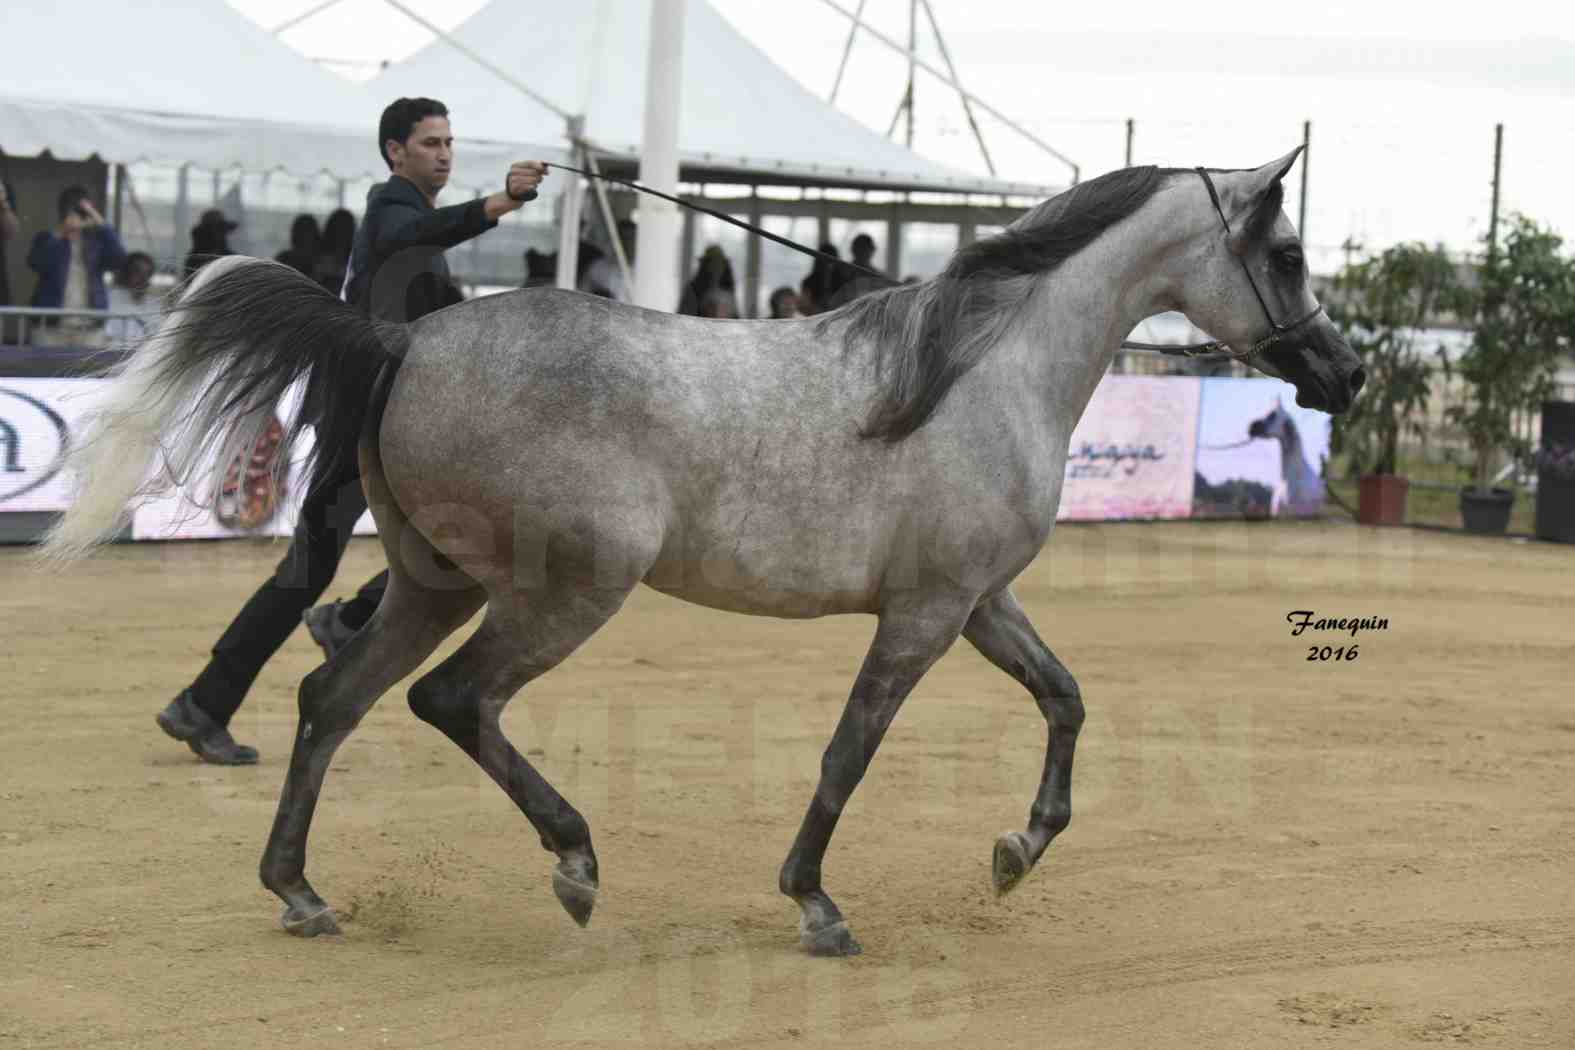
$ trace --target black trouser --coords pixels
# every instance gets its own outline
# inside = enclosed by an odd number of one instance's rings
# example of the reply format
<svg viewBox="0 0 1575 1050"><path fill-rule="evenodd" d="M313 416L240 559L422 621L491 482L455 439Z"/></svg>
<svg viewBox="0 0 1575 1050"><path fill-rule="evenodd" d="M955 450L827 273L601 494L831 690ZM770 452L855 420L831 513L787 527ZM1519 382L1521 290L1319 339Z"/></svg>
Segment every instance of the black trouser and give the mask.
<svg viewBox="0 0 1575 1050"><path fill-rule="evenodd" d="M367 507L353 455L349 465L306 496L290 546L274 573L251 597L212 649L212 658L190 687L197 706L222 725L227 725L265 664L301 622L303 612L312 606L331 582L355 524ZM340 613L345 624L359 629L376 609L386 587L387 570L368 581Z"/></svg>

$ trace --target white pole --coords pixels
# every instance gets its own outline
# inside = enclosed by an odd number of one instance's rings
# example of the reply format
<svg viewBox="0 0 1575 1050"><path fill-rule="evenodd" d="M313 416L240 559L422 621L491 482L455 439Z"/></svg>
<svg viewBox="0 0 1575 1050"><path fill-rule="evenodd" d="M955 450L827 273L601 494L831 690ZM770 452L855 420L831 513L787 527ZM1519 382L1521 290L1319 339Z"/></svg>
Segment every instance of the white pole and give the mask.
<svg viewBox="0 0 1575 1050"><path fill-rule="evenodd" d="M561 289L574 290L577 286L578 256L583 198L582 178L575 173L565 173L568 177L562 193L562 202L556 275L556 286ZM576 166L585 167L584 150L575 150Z"/></svg>
<svg viewBox="0 0 1575 1050"><path fill-rule="evenodd" d="M630 262L625 250L618 228L618 222L611 207L602 179L591 179L592 185L596 195L605 227L609 236L625 290L634 288L634 279ZM600 174L600 169L594 153L587 147L581 149L588 170Z"/></svg>
<svg viewBox="0 0 1575 1050"><path fill-rule="evenodd" d="M670 195L677 195L679 167L678 138L685 0L652 0L644 127L639 182ZM676 265L681 227L676 205L648 196L640 201L636 256L641 264L636 268L635 301L640 306L670 312L677 308L681 280Z"/></svg>

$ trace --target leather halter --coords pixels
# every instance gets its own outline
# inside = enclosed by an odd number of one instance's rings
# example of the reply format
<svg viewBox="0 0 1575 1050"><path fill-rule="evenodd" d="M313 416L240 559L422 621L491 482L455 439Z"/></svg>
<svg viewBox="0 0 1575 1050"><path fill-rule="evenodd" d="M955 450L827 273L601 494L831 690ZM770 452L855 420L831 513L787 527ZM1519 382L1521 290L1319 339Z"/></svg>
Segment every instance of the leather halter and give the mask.
<svg viewBox="0 0 1575 1050"><path fill-rule="evenodd" d="M1288 324L1276 323L1243 257L1236 255L1237 260L1270 326L1270 334L1253 344L1246 353L1248 357L1290 336L1292 332L1311 321L1323 311L1321 303L1305 315ZM1211 201L1224 227L1227 237L1231 235L1230 225L1224 213L1216 190L1206 170L1202 166L1195 169L1203 180Z"/></svg>

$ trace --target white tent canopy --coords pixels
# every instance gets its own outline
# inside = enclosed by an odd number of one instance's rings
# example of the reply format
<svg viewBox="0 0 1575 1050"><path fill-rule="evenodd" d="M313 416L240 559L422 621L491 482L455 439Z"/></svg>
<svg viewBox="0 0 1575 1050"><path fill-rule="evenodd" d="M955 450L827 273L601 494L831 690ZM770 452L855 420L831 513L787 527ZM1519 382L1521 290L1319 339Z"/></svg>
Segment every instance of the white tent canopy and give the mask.
<svg viewBox="0 0 1575 1050"><path fill-rule="evenodd" d="M386 94L328 73L219 0L163 0L155 6L98 0L6 0L3 18L6 58L0 65L0 148L10 155L33 156L47 150L60 159L81 159L94 154L113 163L193 164L210 170L285 171L303 176L323 172L342 179L387 177L374 140ZM460 174L491 175L520 153L563 157L554 134L542 146L470 141Z"/></svg>
<svg viewBox="0 0 1575 1050"><path fill-rule="evenodd" d="M765 181L874 188L1046 196L1051 188L972 175L926 159L866 128L810 92L744 38L704 0L689 0L684 26L679 151L685 178L733 175L736 182ZM575 5L494 0L450 33L456 42L520 80L563 112L585 117L584 136L599 149L630 158L639 156L643 125L651 0L589 0ZM467 145L472 135L497 140L568 144L564 118L529 98L440 38L368 82L377 97L404 95L439 97L452 110L456 138Z"/></svg>

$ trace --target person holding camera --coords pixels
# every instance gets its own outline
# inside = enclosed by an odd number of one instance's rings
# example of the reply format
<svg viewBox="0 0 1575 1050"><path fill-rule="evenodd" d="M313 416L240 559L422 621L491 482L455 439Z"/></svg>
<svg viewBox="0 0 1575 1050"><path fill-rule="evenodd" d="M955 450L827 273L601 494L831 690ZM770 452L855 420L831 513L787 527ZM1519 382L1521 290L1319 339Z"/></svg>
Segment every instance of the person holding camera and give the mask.
<svg viewBox="0 0 1575 1050"><path fill-rule="evenodd" d="M106 310L108 297L103 274L118 270L125 262L126 252L115 229L104 220L84 187L75 184L64 189L57 199L58 225L53 231L40 231L32 241L27 262L39 280L30 304L35 307L80 310ZM103 338L99 322L87 316L48 319L34 338L45 345L102 346Z"/></svg>
<svg viewBox="0 0 1575 1050"><path fill-rule="evenodd" d="M463 299L452 282L444 251L495 227L499 219L534 198L548 166L540 161L515 162L505 174L503 189L483 198L439 208L435 200L450 178L455 153L446 106L425 98L400 98L383 111L378 132L379 148L392 174L388 181L371 188L363 222L356 233L343 298L369 317L407 323ZM227 727L261 668L304 618L313 637L330 658L372 616L386 586L386 571L365 584L354 599L307 611L331 582L355 524L367 508L355 448L318 450L340 464L331 480L307 494L291 545L272 577L257 590L213 648L210 662L192 683L156 717L165 733L186 743L204 762L231 765L256 763L256 749L235 742Z"/></svg>

